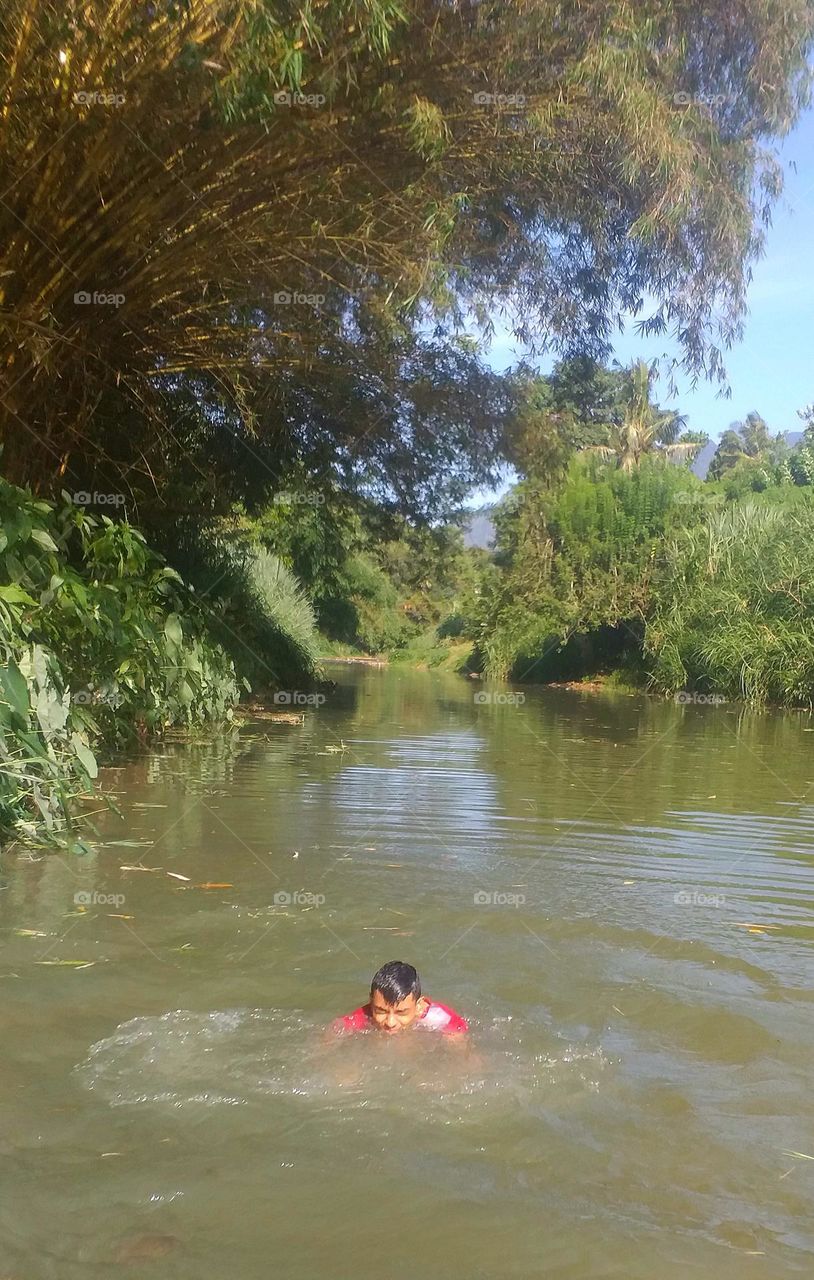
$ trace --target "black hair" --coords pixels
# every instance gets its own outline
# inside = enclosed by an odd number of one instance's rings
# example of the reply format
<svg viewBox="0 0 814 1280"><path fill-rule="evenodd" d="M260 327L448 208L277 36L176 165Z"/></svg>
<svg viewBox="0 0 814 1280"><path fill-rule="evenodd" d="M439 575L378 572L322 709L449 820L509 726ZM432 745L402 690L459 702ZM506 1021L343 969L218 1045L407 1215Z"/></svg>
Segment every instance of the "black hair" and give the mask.
<svg viewBox="0 0 814 1280"><path fill-rule="evenodd" d="M421 984L416 970L412 965L397 960L388 962L377 971L371 982L371 997L377 990L389 1005L395 1005L411 995L418 999L421 994Z"/></svg>

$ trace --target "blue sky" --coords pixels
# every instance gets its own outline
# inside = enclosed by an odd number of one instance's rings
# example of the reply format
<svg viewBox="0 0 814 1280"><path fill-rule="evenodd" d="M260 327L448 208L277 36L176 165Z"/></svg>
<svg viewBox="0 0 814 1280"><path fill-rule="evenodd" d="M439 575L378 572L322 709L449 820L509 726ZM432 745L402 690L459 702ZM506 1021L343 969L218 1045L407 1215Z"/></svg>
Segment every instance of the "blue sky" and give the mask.
<svg viewBox="0 0 814 1280"><path fill-rule="evenodd" d="M734 420L744 418L752 409L762 414L772 432L803 429L797 411L814 400L814 359L812 353L814 310L814 111L808 111L777 150L785 175L785 191L776 205L763 258L755 264L748 294L749 311L743 341L724 355L732 398L719 398L715 384L699 383L693 391L687 381L677 377L679 396L669 400L664 380L657 386L657 397L661 405L678 408L688 416L688 428L705 431L715 439ZM614 356L624 364L640 356L648 360L666 353L670 356L678 354L676 348L662 338L641 340L630 326L614 346ZM514 363L522 353L511 336L504 331L497 336L485 358L500 370Z"/></svg>

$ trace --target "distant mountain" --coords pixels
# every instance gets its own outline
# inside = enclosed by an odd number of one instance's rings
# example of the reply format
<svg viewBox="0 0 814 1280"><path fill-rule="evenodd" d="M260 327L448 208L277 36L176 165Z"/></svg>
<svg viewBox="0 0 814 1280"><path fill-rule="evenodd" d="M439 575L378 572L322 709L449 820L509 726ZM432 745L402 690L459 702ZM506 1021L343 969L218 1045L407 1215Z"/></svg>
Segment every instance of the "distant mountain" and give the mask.
<svg viewBox="0 0 814 1280"><path fill-rule="evenodd" d="M689 469L701 480L705 479L710 465L717 449L718 441L712 440L707 443L696 456Z"/></svg>
<svg viewBox="0 0 814 1280"><path fill-rule="evenodd" d="M472 512L469 518L462 525L464 545L468 547L474 547L490 550L494 547L495 535L495 529L490 515L495 509L493 505L489 505Z"/></svg>

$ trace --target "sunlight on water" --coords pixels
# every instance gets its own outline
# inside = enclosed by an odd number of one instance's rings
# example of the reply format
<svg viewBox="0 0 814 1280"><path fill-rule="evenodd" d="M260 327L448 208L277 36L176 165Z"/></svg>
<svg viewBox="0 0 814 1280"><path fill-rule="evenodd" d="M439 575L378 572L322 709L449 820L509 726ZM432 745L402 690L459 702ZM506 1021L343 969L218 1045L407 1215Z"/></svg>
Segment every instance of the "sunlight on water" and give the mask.
<svg viewBox="0 0 814 1280"><path fill-rule="evenodd" d="M348 673L334 700L299 726L250 724L227 742L166 744L105 775L124 816L97 814L101 839L83 860L8 858L2 887L4 1052L0 1061L0 1152L13 1171L0 1198L0 1280L105 1280L121 1271L165 1280L513 1280L794 1280L814 1275L811 1063L814 1059L814 779L805 717L528 689L523 706L480 706L466 680L394 670ZM327 1035L331 1019L363 1002L374 969L391 957L415 962L429 997L452 1005L472 1026L464 1042L419 1029L398 1037Z"/></svg>

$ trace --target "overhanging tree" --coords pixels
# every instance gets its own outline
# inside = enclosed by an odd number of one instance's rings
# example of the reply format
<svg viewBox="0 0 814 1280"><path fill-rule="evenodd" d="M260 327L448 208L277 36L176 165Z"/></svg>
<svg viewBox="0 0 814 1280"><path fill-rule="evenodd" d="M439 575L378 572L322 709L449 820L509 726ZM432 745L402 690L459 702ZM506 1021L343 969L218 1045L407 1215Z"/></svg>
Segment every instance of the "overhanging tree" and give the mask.
<svg viewBox="0 0 814 1280"><path fill-rule="evenodd" d="M192 383L205 385L213 417L237 421L236 447L296 449L313 425L310 397L281 390L320 382L325 400L370 332L425 335L430 324L477 318L487 330L502 307L522 342L602 356L620 311L639 313L644 331L675 334L691 371L720 375L723 349L740 331L745 280L780 180L763 146L790 126L805 97L812 14L806 0L740 0L699 6L665 0L554 6L545 0L500 4L355 0L289 5L276 0L190 0L183 6L137 0L8 0L0 29L3 87L0 183L0 359L4 368L0 423L7 472L45 491L98 470L160 500L175 453L175 396ZM396 394L360 440L353 421L333 414L324 429L325 444L377 468L376 443L388 459L390 487L418 507L427 486L411 492L412 449L402 402ZM76 302L81 293L125 296L120 305ZM112 438L114 421L128 422L124 444ZM279 294L323 297L323 302L280 301ZM392 360L392 385L398 389L404 365ZM484 452L473 431L468 456Z"/></svg>

